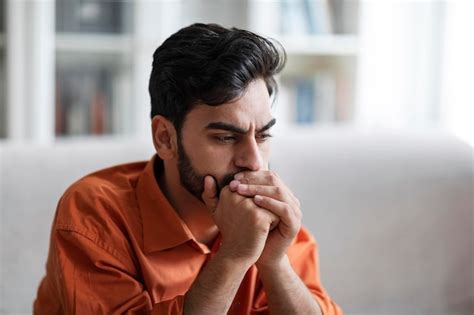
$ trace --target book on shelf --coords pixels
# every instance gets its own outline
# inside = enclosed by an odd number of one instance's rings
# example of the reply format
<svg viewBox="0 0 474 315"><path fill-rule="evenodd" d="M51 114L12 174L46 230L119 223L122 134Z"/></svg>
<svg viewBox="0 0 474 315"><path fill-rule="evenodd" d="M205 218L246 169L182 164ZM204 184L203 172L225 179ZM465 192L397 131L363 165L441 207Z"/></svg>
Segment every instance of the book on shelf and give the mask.
<svg viewBox="0 0 474 315"><path fill-rule="evenodd" d="M6 1L4 0L0 0L0 32L3 32L5 29L5 25L6 21L5 17L6 5Z"/></svg>
<svg viewBox="0 0 474 315"><path fill-rule="evenodd" d="M61 69L57 72L56 95L56 135L100 135L112 132L112 118L110 114L112 107L112 93L113 69L108 69L106 66L97 68L76 66L65 69Z"/></svg>
<svg viewBox="0 0 474 315"><path fill-rule="evenodd" d="M315 122L315 92L315 88L312 80L308 79L301 79L296 81L295 87L296 99L296 103L295 122L298 124L310 124Z"/></svg>
<svg viewBox="0 0 474 315"><path fill-rule="evenodd" d="M337 106L336 102L337 94L335 76L329 72L322 72L310 77L297 77L286 79L283 84L284 97L285 101L291 110L285 112L289 113L289 119L291 124L302 125L313 125L323 123L332 123L337 120L336 113Z"/></svg>
<svg viewBox="0 0 474 315"><path fill-rule="evenodd" d="M327 34L332 33L332 18L330 9L329 4L329 0L304 0L309 29L309 34Z"/></svg>
<svg viewBox="0 0 474 315"><path fill-rule="evenodd" d="M6 94L6 82L5 59L5 55L0 49L0 138L2 138L6 137L7 129L7 116L6 101L7 103Z"/></svg>
<svg viewBox="0 0 474 315"><path fill-rule="evenodd" d="M0 51L0 138L2 138L6 137L7 133L7 110L6 87L6 78L5 65L4 63L5 57L2 51Z"/></svg>
<svg viewBox="0 0 474 315"><path fill-rule="evenodd" d="M345 74L339 72L335 75L337 90L335 94L336 98L335 102L336 106L335 117L335 121L340 122L347 122L353 120L354 116L354 109L353 105L354 99L354 84L350 77Z"/></svg>
<svg viewBox="0 0 474 315"><path fill-rule="evenodd" d="M336 81L334 75L330 73L323 73L318 74L313 77L314 85L316 92L315 98L314 102L316 107L316 113L317 121L322 122L336 122L336 111L337 105L336 100L337 94L336 85Z"/></svg>
<svg viewBox="0 0 474 315"><path fill-rule="evenodd" d="M306 34L328 34L332 32L332 18L329 4L329 0L281 0L281 12L280 16L281 20L281 34L293 34L297 35Z"/></svg>
<svg viewBox="0 0 474 315"><path fill-rule="evenodd" d="M328 0L328 8L332 17L331 22L331 26L333 33L338 34L358 34L358 18L359 0Z"/></svg>
<svg viewBox="0 0 474 315"><path fill-rule="evenodd" d="M74 32L107 33L122 33L126 28L125 14L130 11L126 7L131 4L127 1L106 1L96 0L82 1L62 0L56 2L56 30L60 32Z"/></svg>

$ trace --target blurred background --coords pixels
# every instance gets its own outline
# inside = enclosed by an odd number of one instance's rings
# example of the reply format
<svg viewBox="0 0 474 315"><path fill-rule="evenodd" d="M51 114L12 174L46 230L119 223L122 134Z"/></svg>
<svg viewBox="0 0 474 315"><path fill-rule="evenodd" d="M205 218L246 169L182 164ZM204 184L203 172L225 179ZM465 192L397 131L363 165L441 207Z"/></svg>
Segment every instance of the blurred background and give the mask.
<svg viewBox="0 0 474 315"><path fill-rule="evenodd" d="M313 150L313 157L306 161L315 167L313 172L333 178L330 185L313 186L321 200L327 197L326 226L310 215L306 222L326 250L321 252L323 280L329 291L349 314L474 314L473 217L473 178L474 114L473 80L474 66L474 0L181 0L0 0L0 196L2 236L2 287L0 313L27 313L43 268L49 230L55 203L69 182L102 165L83 163L90 156L107 163L146 156L151 152L148 83L153 53L163 40L180 28L195 22L212 22L251 30L280 41L288 53L288 65L278 77L280 92L274 108L278 122L275 133L301 139L303 150ZM387 253L375 239L386 245L394 242L401 234L409 236L405 244L421 244L412 250ZM287 162L300 157L280 155L275 163L296 186L304 175L304 170L294 179ZM17 222L35 221L34 217L44 223L39 232L25 231ZM378 217L374 210L398 208L409 211ZM306 205L314 204L311 190L302 186L300 192ZM147 143L147 149L125 150L123 144ZM409 268L399 267L404 254L413 259ZM34 209L40 198L46 198L44 212ZM25 260L35 261L36 267L19 270ZM283 148L299 143L290 139L278 145ZM65 174L55 183L55 170L64 170ZM44 170L51 170L49 183L43 180ZM336 212L334 207L344 209L354 206L353 212ZM31 253L38 239L41 254ZM22 245L12 248L11 242L19 238ZM336 225L347 233L333 233ZM377 260L381 270L369 264ZM371 243L379 252L369 251ZM435 254L429 249L443 248ZM370 254L363 256L361 247Z"/></svg>
<svg viewBox="0 0 474 315"><path fill-rule="evenodd" d="M473 11L471 1L389 0L381 1L333 0L224 0L215 1L168 0L108 1L74 0L0 0L0 138L10 141L30 141L38 143L50 143L67 137L108 135L148 137L147 115L149 111L149 98L147 88L152 53L163 40L180 28L194 22L211 22L248 29L279 40L288 51L288 65L279 78L283 91L275 106L280 128L317 128L349 126L372 129L382 127L423 130L438 129L446 130L474 145L474 103L471 90L474 48L470 33L474 27L470 15Z"/></svg>

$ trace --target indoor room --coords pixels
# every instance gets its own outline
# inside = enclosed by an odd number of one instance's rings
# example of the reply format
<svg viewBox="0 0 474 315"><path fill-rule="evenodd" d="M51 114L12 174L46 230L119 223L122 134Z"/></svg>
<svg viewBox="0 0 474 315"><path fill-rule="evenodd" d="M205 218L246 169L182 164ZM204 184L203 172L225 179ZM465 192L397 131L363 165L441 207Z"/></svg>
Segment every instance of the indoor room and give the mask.
<svg viewBox="0 0 474 315"><path fill-rule="evenodd" d="M235 212L218 216L226 192L249 201L271 219L267 235L284 235L285 227L295 227L282 253L288 272L316 298L303 301L317 304L320 314L376 315L389 314L474 315L474 79L474 0L22 0L0 0L0 314L54 314L37 303L47 272L63 283L64 295L87 299L86 313L125 313L132 308L101 308L101 294L77 290L75 280L108 288L109 302L120 295L116 286L127 277L113 275L125 268L106 269L99 258L67 258L59 249L74 231L72 220L85 211L83 204L98 211L106 197L80 196L67 207L74 186L91 192L102 175L87 175L115 165L152 165L153 185L175 209L189 200L190 205L174 213L195 247L204 251L205 263L173 269L173 277L197 269L187 286L159 291L159 285L135 279L148 277L142 259L151 259L152 253L130 258L138 274L127 273L156 314L189 313L192 294L213 260L215 243L200 241L183 213L194 207L211 210L209 232L220 240L221 249L231 242L222 222L231 220ZM266 279L264 258L246 266L256 272L246 312L240 306L240 291L221 289L230 296L225 314L268 314L287 309L293 290L286 280L270 291L272 279ZM207 43L205 35L182 35L192 46L175 46L174 55L161 58L159 47L175 33L196 23L220 25L208 38L230 31L251 40L240 50L231 44L219 52L219 44ZM259 56L255 44L263 50L274 46L279 55L277 68L254 75L236 92L217 76L227 72L233 83L243 81L244 72L211 70L227 62L220 54L238 55L242 66L253 70ZM204 121L228 109L221 117L235 117L236 124L218 122L205 127L227 132L207 146L201 129L192 129L192 112L204 108ZM273 174L273 183L242 182L237 176L224 181L211 173L226 164L225 153L232 154L226 173ZM191 97L189 110L179 124L164 114L155 114L154 104L184 104ZM195 62L189 73L169 78L165 61L173 68L186 55ZM238 189L256 184L286 193L267 192L274 205L260 206L257 200L265 189L243 193ZM303 240L300 224L310 237L306 240L311 248L307 261L297 255L295 242ZM119 236L99 224L95 235L78 227L92 242L101 235L115 243ZM195 72L214 85L208 89L210 100L221 99L220 91L228 89L238 96L210 102L202 89L206 85ZM100 194L121 189L113 179L99 188ZM154 221L142 215L138 227L158 226L163 215ZM72 218L65 218L60 239L56 242L57 223L68 210ZM75 312L66 296L58 313ZM177 92L165 99L159 92L170 84ZM178 298L170 308L153 308L169 298ZM177 194L165 183L169 176L176 176ZM295 212L288 219L275 202ZM285 314L303 313L304 302ZM111 280L94 276L100 266ZM158 178L156 159L162 161L163 176ZM92 214L84 214L79 223L90 224ZM243 236L248 225L234 221ZM94 272L80 268L89 259ZM70 269L59 275L51 265ZM102 249L111 248L107 241L97 240ZM200 43L210 49L205 62L198 62L207 52ZM275 272L273 282L283 278L283 273ZM204 194L212 187L217 188L214 196ZM202 156L210 157L204 164L198 162ZM204 180L212 175L215 186ZM169 258L166 266L180 263ZM158 133L167 131L171 140ZM168 139L172 149L163 147Z"/></svg>

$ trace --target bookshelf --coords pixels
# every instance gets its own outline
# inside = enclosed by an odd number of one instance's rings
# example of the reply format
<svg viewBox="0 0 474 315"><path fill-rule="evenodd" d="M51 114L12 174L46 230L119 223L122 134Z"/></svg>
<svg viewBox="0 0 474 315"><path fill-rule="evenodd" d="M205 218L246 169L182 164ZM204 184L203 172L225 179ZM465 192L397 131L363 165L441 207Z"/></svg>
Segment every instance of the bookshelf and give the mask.
<svg viewBox="0 0 474 315"><path fill-rule="evenodd" d="M276 1L252 0L231 3L230 8L223 10L220 2L200 0L183 9L186 25L195 21L215 22L228 26L235 26L251 30L265 36L278 40L285 48L288 57L287 66L278 78L280 85L280 92L275 108L279 128L303 128L308 129L321 126L332 126L351 123L354 118L356 76L359 53L358 25L359 21L359 0L280 0Z"/></svg>
<svg viewBox="0 0 474 315"><path fill-rule="evenodd" d="M56 27L55 42L56 61L55 84L55 137L73 136L121 134L127 132L126 114L124 110L132 101L130 92L131 74L132 38L130 30L131 2L117 1L92 1L84 2L56 1L55 6Z"/></svg>
<svg viewBox="0 0 474 315"><path fill-rule="evenodd" d="M132 40L131 36L127 34L123 35L119 34L87 34L67 33L61 32L63 33L57 33L56 38L56 51L61 53L76 52L106 54L130 54L133 48L131 44Z"/></svg>
<svg viewBox="0 0 474 315"><path fill-rule="evenodd" d="M307 56L356 56L358 53L358 40L357 36L353 34L331 35L312 35L300 36L278 35L270 35L270 37L278 39L286 49L287 53L291 56L296 56L300 55Z"/></svg>
<svg viewBox="0 0 474 315"><path fill-rule="evenodd" d="M6 62L15 72L8 74L9 97L7 106L0 100L0 110L12 109L8 119L11 125L3 134L14 140L53 142L58 138L109 135L145 138L149 136L149 106L148 83L153 52L163 40L180 28L195 22L214 23L248 29L280 41L286 49L288 56L287 68L277 78L281 86L275 112L281 128L306 128L350 122L353 118L357 67L359 54L358 17L358 0L247 0L222 2L210 0L187 1L181 0L151 1L147 0L73 1L44 0L37 4L9 0L9 11L20 12L19 17L8 22L13 36L9 36L12 43L11 56ZM44 81L41 89L26 78L17 76L29 65L29 58L46 67L53 63L51 78ZM44 114L39 118L27 109L33 98L43 100L37 111ZM26 44L31 37L42 38L43 42L36 41L36 50ZM36 91L32 96L24 95L20 88ZM2 36L0 30L0 72L2 64ZM39 140L34 135L39 133L46 135ZM51 18L55 23L46 24ZM52 50L53 60L46 58L51 55ZM42 72L36 72L37 79Z"/></svg>
<svg viewBox="0 0 474 315"><path fill-rule="evenodd" d="M355 0L294 0L266 1L254 0L249 3L248 25L252 30L278 40L285 48L288 56L287 65L279 77L280 87L280 94L275 107L275 114L279 122L278 127L284 129L307 129L349 124L354 121L356 76L359 53L359 38L358 34L359 14L359 2Z"/></svg>

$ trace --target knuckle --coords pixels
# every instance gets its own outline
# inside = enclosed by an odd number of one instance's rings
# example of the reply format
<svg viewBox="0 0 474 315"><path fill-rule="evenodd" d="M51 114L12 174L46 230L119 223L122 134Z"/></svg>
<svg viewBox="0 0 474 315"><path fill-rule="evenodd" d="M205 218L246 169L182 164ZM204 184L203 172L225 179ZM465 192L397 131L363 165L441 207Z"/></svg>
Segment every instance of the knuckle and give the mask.
<svg viewBox="0 0 474 315"><path fill-rule="evenodd" d="M267 232L269 229L269 223L268 216L262 213L259 213L256 217L255 224L256 228L261 231L263 232Z"/></svg>
<svg viewBox="0 0 474 315"><path fill-rule="evenodd" d="M301 203L298 198L295 198L295 201L298 208L302 207L301 206Z"/></svg>
<svg viewBox="0 0 474 315"><path fill-rule="evenodd" d="M282 194L283 192L281 187L277 186L276 185L274 189L276 194L276 195L281 196L282 196Z"/></svg>
<svg viewBox="0 0 474 315"><path fill-rule="evenodd" d="M239 180L241 183L246 184L250 184L251 181L250 180L247 175L243 175L245 176Z"/></svg>
<svg viewBox="0 0 474 315"><path fill-rule="evenodd" d="M252 194L258 194L259 190L258 186L254 185L250 185L249 188L249 192Z"/></svg>
<svg viewBox="0 0 474 315"><path fill-rule="evenodd" d="M287 204L286 204L283 209L283 215L289 217L291 215L292 211L291 207Z"/></svg>
<svg viewBox="0 0 474 315"><path fill-rule="evenodd" d="M261 225L263 220L262 216L259 212L255 211L253 211L250 215L250 221L253 226L259 226Z"/></svg>
<svg viewBox="0 0 474 315"><path fill-rule="evenodd" d="M297 217L300 222L303 216L302 212L300 211L297 212Z"/></svg>
<svg viewBox="0 0 474 315"><path fill-rule="evenodd" d="M273 175L270 173L268 173L265 177L265 179L269 182L273 182Z"/></svg>
<svg viewBox="0 0 474 315"><path fill-rule="evenodd" d="M254 203L253 200L246 198L243 202L243 206L246 208L252 208L254 207Z"/></svg>
<svg viewBox="0 0 474 315"><path fill-rule="evenodd" d="M269 171L268 176L267 174L267 179L272 183L274 184L277 183L278 179L278 175L273 171Z"/></svg>

